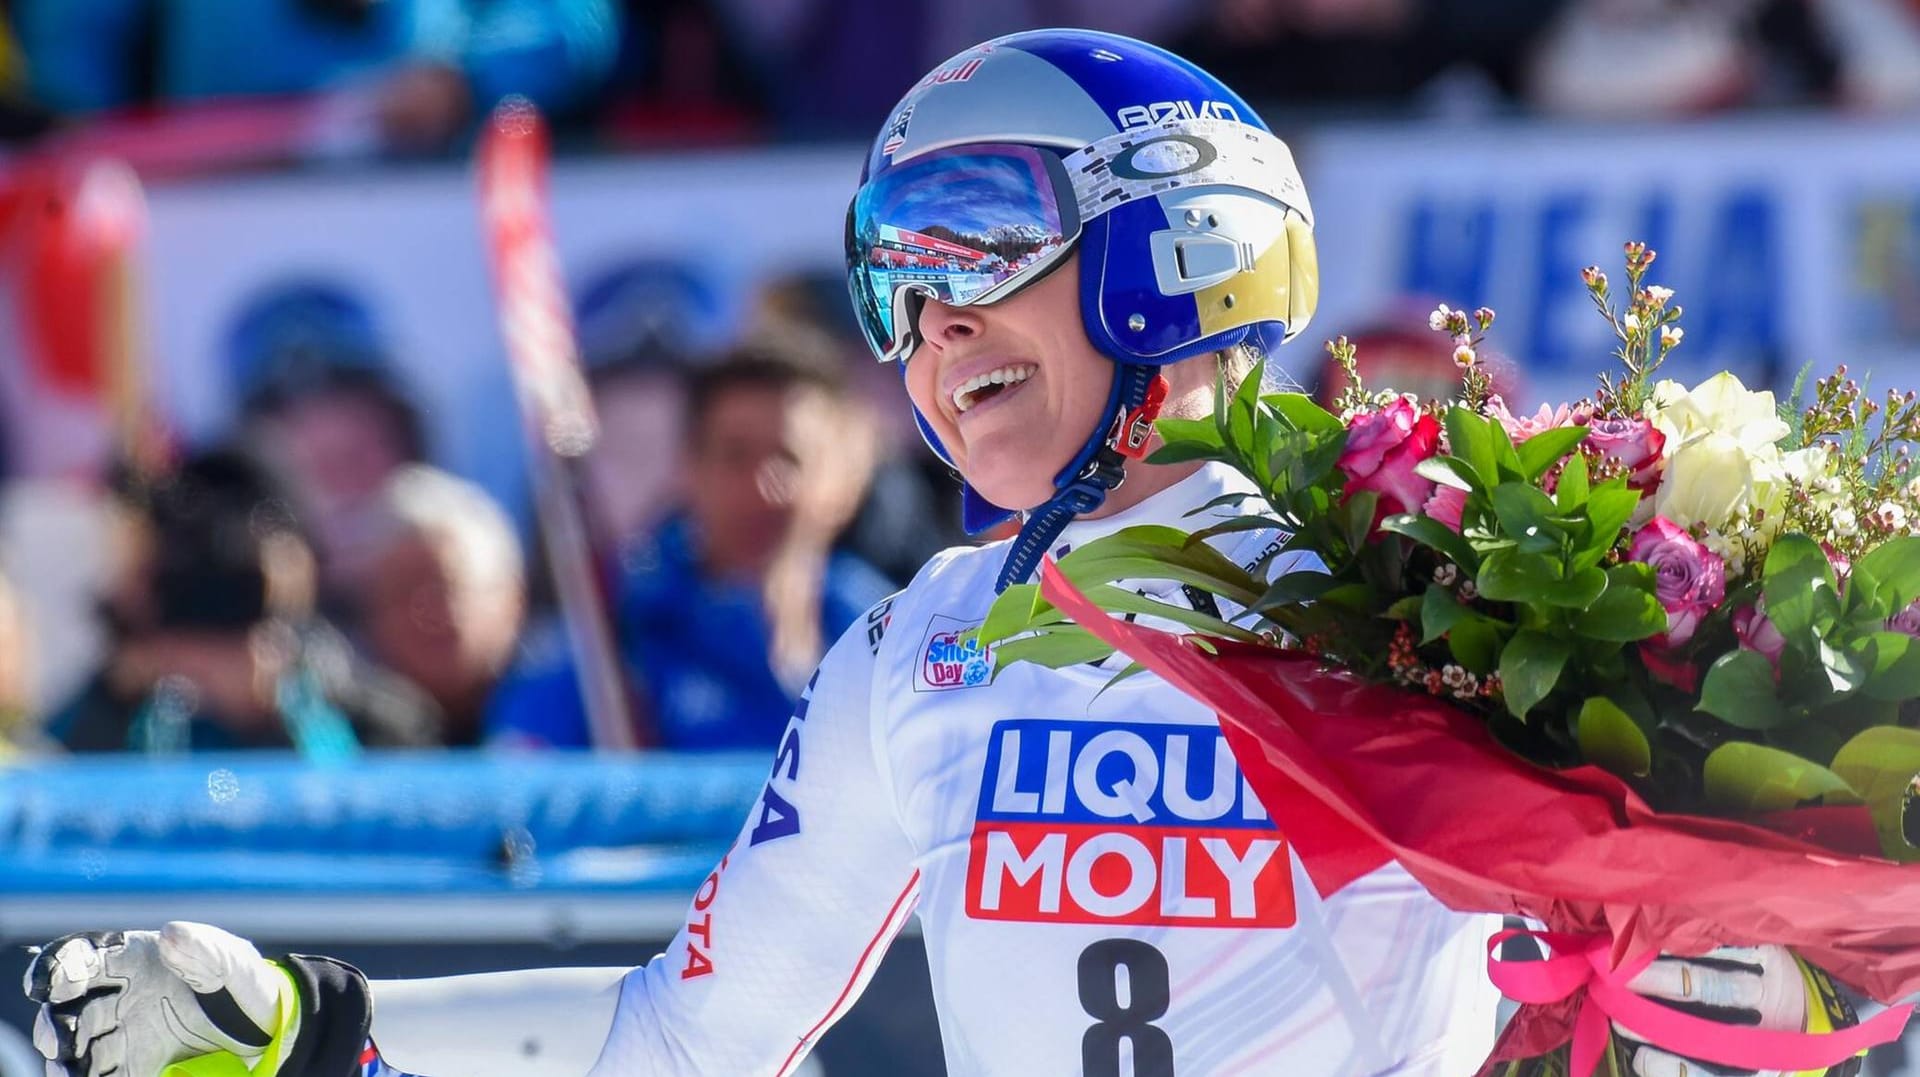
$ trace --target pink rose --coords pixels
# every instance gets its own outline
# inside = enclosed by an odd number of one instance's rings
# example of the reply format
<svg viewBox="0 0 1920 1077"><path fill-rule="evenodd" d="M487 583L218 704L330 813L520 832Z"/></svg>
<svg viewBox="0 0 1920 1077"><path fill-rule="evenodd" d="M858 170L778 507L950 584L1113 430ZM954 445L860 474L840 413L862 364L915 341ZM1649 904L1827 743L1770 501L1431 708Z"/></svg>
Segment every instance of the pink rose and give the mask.
<svg viewBox="0 0 1920 1077"><path fill-rule="evenodd" d="M1402 397L1383 409L1357 415L1349 425L1349 439L1337 465L1348 476L1347 491L1372 490L1379 492L1379 515L1416 512L1434 490L1434 483L1415 474L1416 465L1437 453L1441 426L1431 415L1424 414Z"/></svg>
<svg viewBox="0 0 1920 1077"><path fill-rule="evenodd" d="M1690 640L1701 619L1719 605L1725 598L1725 567L1723 559L1699 543L1685 530L1664 517L1656 516L1634 538L1628 554L1631 560L1649 565L1655 572L1656 596L1668 614L1668 632L1648 642L1656 648L1682 647Z"/></svg>
<svg viewBox="0 0 1920 1077"><path fill-rule="evenodd" d="M1595 419L1588 424L1589 432L1587 442L1609 461L1628 470L1628 483L1634 489L1644 491L1651 489L1657 482L1663 459L1665 436L1649 422L1643 419Z"/></svg>
<svg viewBox="0 0 1920 1077"><path fill-rule="evenodd" d="M1851 563L1848 557L1830 544L1822 543L1822 548L1833 571L1838 588L1844 594L1850 577Z"/></svg>
<svg viewBox="0 0 1920 1077"><path fill-rule="evenodd" d="M1901 632L1920 639L1920 599L1915 601L1886 621L1887 630Z"/></svg>
<svg viewBox="0 0 1920 1077"><path fill-rule="evenodd" d="M1744 606L1734 612L1732 619L1732 626L1741 647L1762 654L1773 668L1774 676L1778 678L1780 657L1786 646L1785 638L1764 613L1764 598L1760 598L1754 605Z"/></svg>
<svg viewBox="0 0 1920 1077"><path fill-rule="evenodd" d="M1543 404L1533 416L1517 416L1511 412L1501 395L1495 394L1488 398L1484 413L1499 422L1511 440L1516 445L1539 433L1552 429L1573 425L1584 420L1584 414L1562 404L1556 411Z"/></svg>
<svg viewBox="0 0 1920 1077"><path fill-rule="evenodd" d="M1462 519L1468 496L1468 492L1452 486L1438 485L1421 509L1422 514L1441 523L1456 533L1462 531Z"/></svg>
<svg viewBox="0 0 1920 1077"><path fill-rule="evenodd" d="M1699 682L1699 669L1696 663L1686 660L1675 652L1642 643L1639 648L1639 654L1644 665L1653 677L1682 691L1690 693L1697 691Z"/></svg>

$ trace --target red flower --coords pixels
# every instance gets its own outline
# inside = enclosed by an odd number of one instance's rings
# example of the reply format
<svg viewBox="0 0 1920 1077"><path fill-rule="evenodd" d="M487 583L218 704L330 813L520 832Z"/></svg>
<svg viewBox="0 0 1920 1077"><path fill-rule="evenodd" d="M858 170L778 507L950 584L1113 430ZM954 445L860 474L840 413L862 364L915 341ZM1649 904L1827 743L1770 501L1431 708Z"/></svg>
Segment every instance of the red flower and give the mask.
<svg viewBox="0 0 1920 1077"><path fill-rule="evenodd" d="M1628 483L1633 488L1644 492L1657 484L1663 457L1665 435L1645 419L1594 419L1588 425L1587 444L1593 447L1606 459L1629 470Z"/></svg>
<svg viewBox="0 0 1920 1077"><path fill-rule="evenodd" d="M1418 463L1437 454L1441 425L1430 415L1423 414L1410 402L1401 397L1382 410L1356 415L1349 425L1349 439L1337 465L1348 476L1347 491L1374 490L1380 495L1376 522L1387 514L1417 512L1433 492L1435 483L1414 473Z"/></svg>
<svg viewBox="0 0 1920 1077"><path fill-rule="evenodd" d="M1422 514L1437 521L1457 533L1462 530L1462 519L1468 496L1467 491L1452 486L1438 485L1422 507Z"/></svg>

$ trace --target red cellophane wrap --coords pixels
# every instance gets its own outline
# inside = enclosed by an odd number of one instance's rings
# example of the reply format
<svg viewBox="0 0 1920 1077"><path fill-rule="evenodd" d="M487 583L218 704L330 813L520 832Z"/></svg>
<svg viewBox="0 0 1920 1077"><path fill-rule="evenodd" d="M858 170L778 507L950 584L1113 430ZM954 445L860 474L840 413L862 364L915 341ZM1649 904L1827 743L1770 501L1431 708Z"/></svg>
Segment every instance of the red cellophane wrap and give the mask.
<svg viewBox="0 0 1920 1077"><path fill-rule="evenodd" d="M1864 809L1815 809L1770 817L1766 828L1733 821L1655 812L1619 778L1594 766L1555 771L1529 763L1494 741L1477 717L1426 695L1367 682L1304 655L1217 641L1217 657L1171 634L1109 617L1081 595L1048 563L1042 595L1096 635L1216 712L1245 775L1296 848L1317 889L1325 896L1389 860L1397 860L1437 898L1456 910L1514 914L1543 921L1552 932L1610 936L1615 967L1657 952L1696 954L1721 945L1780 944L1885 1004L1920 991L1920 865L1903 866L1881 858ZM1578 997L1524 1008L1504 1034L1490 1062L1543 1055L1570 1039Z"/></svg>

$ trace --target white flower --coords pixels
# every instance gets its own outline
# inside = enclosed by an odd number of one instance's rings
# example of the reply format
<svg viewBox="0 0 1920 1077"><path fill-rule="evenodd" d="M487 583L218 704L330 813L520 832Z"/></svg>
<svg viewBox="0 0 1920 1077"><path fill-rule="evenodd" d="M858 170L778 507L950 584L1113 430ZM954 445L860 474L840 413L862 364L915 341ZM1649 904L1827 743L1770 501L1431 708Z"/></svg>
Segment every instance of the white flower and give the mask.
<svg viewBox="0 0 1920 1077"><path fill-rule="evenodd" d="M1663 326L1660 333L1661 344L1664 349L1670 349L1678 345L1684 337L1684 330L1678 326Z"/></svg>
<svg viewBox="0 0 1920 1077"><path fill-rule="evenodd" d="M1667 439L1666 450L1670 456L1677 446L1715 432L1735 437L1749 451L1758 452L1779 442L1791 432L1789 426L1779 417L1774 396L1770 391L1748 391L1734 374L1723 371L1690 390L1674 381L1664 380L1656 384L1644 415Z"/></svg>
<svg viewBox="0 0 1920 1077"><path fill-rule="evenodd" d="M1657 285L1648 285L1645 290L1647 297L1656 308L1665 306L1674 294L1672 289Z"/></svg>
<svg viewBox="0 0 1920 1077"><path fill-rule="evenodd" d="M1429 315L1429 327L1435 331L1444 331L1450 319L1452 312L1448 306L1442 303Z"/></svg>
<svg viewBox="0 0 1920 1077"><path fill-rule="evenodd" d="M1733 530L1737 522L1751 519L1757 509L1767 514L1758 529L1770 538L1779 526L1786 491L1779 450L1770 444L1751 448L1730 434L1713 431L1681 444L1676 452L1669 441L1665 473L1654 499L1656 513L1687 529L1699 524L1712 530Z"/></svg>
<svg viewBox="0 0 1920 1077"><path fill-rule="evenodd" d="M1857 516L1851 508L1844 506L1840 506L1833 511L1830 518L1832 531L1835 536L1843 538L1855 535L1858 531L1858 523Z"/></svg>
<svg viewBox="0 0 1920 1077"><path fill-rule="evenodd" d="M1906 495L1909 499L1920 501L1920 476L1914 479L1909 481L1905 488Z"/></svg>
<svg viewBox="0 0 1920 1077"><path fill-rule="evenodd" d="M1641 321L1639 317L1636 313L1630 312L1624 316L1624 322L1626 329L1630 332L1638 332L1641 328Z"/></svg>
<svg viewBox="0 0 1920 1077"><path fill-rule="evenodd" d="M1897 503L1890 501L1885 501L1878 508L1876 512L1883 522L1887 529L1897 531L1905 528L1908 522L1907 510Z"/></svg>
<svg viewBox="0 0 1920 1077"><path fill-rule="evenodd" d="M1457 367L1464 369L1473 367L1477 360L1475 351L1470 345L1462 344L1454 349L1453 360Z"/></svg>
<svg viewBox="0 0 1920 1077"><path fill-rule="evenodd" d="M1832 473L1834 457L1820 445L1781 454L1780 469L1782 476L1807 492L1816 507L1823 510L1831 509L1838 502L1842 484L1838 476Z"/></svg>

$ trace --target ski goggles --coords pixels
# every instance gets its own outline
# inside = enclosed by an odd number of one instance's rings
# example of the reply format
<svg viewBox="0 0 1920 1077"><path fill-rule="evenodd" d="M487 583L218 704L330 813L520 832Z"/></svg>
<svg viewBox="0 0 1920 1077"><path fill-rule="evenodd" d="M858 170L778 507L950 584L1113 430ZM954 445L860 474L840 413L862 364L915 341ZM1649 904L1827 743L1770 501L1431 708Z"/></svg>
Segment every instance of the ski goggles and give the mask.
<svg viewBox="0 0 1920 1077"><path fill-rule="evenodd" d="M1268 196L1312 224L1312 211L1289 148L1269 131L1232 121L1196 118L1118 132L1065 155L1021 144L972 144L934 151L889 169L865 183L849 207L845 239L850 292L865 337L881 361L907 358L915 345L914 319L926 298L957 306L988 304L1010 296L1060 262L1080 236L1084 223L1121 205L1183 188L1223 186ZM1220 243L1220 238L1167 233L1177 256L1179 243ZM1186 270L1169 268L1169 280L1184 276Z"/></svg>
<svg viewBox="0 0 1920 1077"><path fill-rule="evenodd" d="M863 335L881 361L907 358L915 343L913 326L919 305L929 298L955 306L988 304L1009 296L1059 262L1081 233L1081 217L1065 165L1056 153L1024 145L974 144L929 153L885 172L860 188L849 207L845 238L850 291Z"/></svg>

